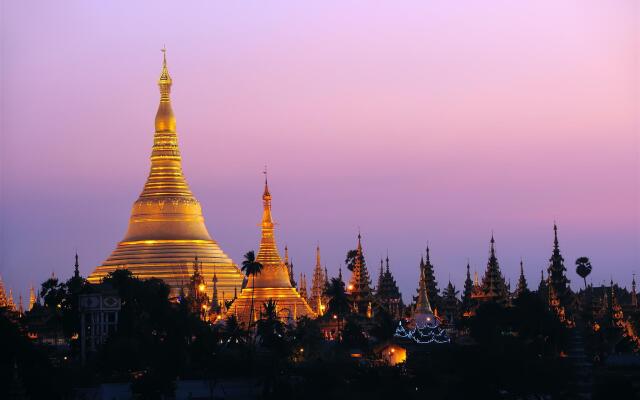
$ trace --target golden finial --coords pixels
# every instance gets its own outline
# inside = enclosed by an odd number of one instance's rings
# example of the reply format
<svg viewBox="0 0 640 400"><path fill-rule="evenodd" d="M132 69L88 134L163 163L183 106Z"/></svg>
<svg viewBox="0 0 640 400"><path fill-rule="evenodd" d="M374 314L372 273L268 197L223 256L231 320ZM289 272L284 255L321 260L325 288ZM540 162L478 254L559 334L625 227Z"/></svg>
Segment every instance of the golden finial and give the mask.
<svg viewBox="0 0 640 400"><path fill-rule="evenodd" d="M166 57L166 47L162 46L164 47L160 50L163 54L163 63L161 73L159 80L159 84L167 84L171 85L172 81L170 76L168 72Z"/></svg>
<svg viewBox="0 0 640 400"><path fill-rule="evenodd" d="M270 199L270 193L268 187L268 175L267 166L265 163L264 169L262 173L264 174L265 178L265 186L264 190L263 197L264 198L268 196Z"/></svg>
<svg viewBox="0 0 640 400"><path fill-rule="evenodd" d="M156 132L175 132L176 128L176 123L174 114L170 102L170 93L172 84L172 80L168 71L166 59L166 49L164 46L161 50L163 54L163 63L161 73L158 82L161 96L160 103L156 116L155 123L155 128Z"/></svg>

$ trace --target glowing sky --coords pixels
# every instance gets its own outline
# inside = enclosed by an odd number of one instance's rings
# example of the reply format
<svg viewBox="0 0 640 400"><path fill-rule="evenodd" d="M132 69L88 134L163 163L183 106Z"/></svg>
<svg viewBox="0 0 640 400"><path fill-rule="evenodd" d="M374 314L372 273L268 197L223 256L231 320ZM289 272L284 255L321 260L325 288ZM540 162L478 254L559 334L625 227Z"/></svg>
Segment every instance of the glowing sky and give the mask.
<svg viewBox="0 0 640 400"><path fill-rule="evenodd" d="M110 253L125 232L131 206L141 190L148 171L154 118L159 96L156 82L161 66L160 48L166 43L170 73L174 81L172 94L187 181L202 204L210 233L236 262L258 244L263 165L268 163L279 247L288 244L297 271L311 275L317 241L330 274L335 274L347 250L354 247L359 226L375 284L379 257L389 252L392 268L406 300L417 286L419 257L429 241L440 287L450 278L461 289L468 257L474 270L484 271L492 229L502 270L515 286L521 256L530 286L536 286L551 254L553 220L559 221L561 247L574 288L581 284L572 266L577 256L590 256L594 269L590 280L598 284L610 277L628 286L633 271L640 272L638 3L634 1L535 1L525 2L494 1L336 2L140 2L1 2L1 203L0 272L7 286L28 296L28 284L41 282L54 270L64 278L71 273L75 248L80 254L82 274L86 275Z"/></svg>

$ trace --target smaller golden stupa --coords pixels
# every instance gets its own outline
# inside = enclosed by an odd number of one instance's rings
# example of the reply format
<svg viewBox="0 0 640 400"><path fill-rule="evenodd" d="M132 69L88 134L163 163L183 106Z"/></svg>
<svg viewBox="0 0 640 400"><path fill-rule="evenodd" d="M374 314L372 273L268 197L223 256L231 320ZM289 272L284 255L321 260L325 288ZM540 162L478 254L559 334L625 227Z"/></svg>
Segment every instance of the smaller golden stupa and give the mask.
<svg viewBox="0 0 640 400"><path fill-rule="evenodd" d="M240 322L248 324L251 312L251 303L253 290L251 286L255 286L255 292L253 297L254 305L254 320L259 319L263 304L271 299L276 301L278 316L282 319L296 319L302 316L316 317L316 315L305 300L291 284L289 272L278 251L274 235L274 224L271 213L271 198L265 172L265 186L263 196L263 213L261 225L262 236L256 261L262 264L263 268L260 274L255 277L255 284L250 280L229 309L227 314L236 316Z"/></svg>

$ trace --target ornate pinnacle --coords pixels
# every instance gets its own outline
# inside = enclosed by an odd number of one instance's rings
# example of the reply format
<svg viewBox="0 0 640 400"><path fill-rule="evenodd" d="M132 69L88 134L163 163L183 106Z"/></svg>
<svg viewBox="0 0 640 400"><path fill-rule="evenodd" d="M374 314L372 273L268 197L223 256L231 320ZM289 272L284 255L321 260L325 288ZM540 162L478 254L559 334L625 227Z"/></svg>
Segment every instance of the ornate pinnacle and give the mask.
<svg viewBox="0 0 640 400"><path fill-rule="evenodd" d="M321 266L320 249L319 245L318 243L316 250L316 265L319 269Z"/></svg>
<svg viewBox="0 0 640 400"><path fill-rule="evenodd" d="M79 263L77 251L75 255L74 273L74 277L77 278L80 276L79 273Z"/></svg>

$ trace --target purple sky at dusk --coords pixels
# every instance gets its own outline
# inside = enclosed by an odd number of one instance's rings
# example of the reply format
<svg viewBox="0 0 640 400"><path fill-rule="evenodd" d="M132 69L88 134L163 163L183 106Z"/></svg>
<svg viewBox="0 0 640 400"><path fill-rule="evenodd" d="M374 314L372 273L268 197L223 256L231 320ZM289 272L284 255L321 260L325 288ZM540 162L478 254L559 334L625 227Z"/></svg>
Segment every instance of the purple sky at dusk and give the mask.
<svg viewBox="0 0 640 400"><path fill-rule="evenodd" d="M420 255L429 241L440 287L450 278L461 291L467 257L477 272L484 272L492 229L503 273L515 285L522 256L529 285L535 288L551 254L553 220L558 220L561 247L574 289L582 284L573 267L577 256L590 256L594 267L590 280L597 284L611 278L628 286L634 271L640 273L639 52L639 7L636 1L517 1L332 2L132 2L128 1L2 2L0 85L0 275L16 297L54 272L66 278L72 272L74 250L79 251L83 276L103 261L125 233L130 210L146 179L159 94L156 82L161 68L161 46L166 47L185 175L202 205L209 231L234 261L258 246L263 164L268 164L279 248L287 242L297 271L311 277L316 241L332 276L361 228L368 266L376 283L379 259L387 252L405 300L416 290Z"/></svg>

